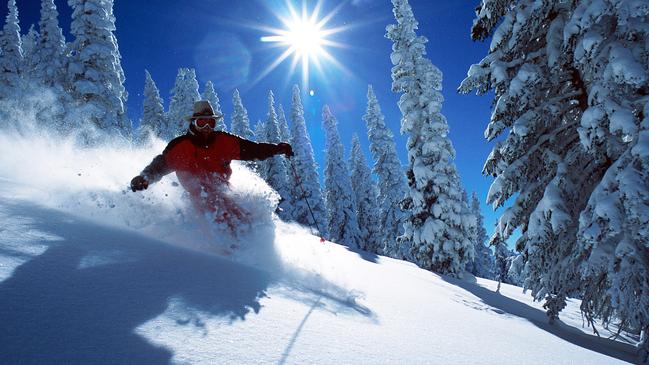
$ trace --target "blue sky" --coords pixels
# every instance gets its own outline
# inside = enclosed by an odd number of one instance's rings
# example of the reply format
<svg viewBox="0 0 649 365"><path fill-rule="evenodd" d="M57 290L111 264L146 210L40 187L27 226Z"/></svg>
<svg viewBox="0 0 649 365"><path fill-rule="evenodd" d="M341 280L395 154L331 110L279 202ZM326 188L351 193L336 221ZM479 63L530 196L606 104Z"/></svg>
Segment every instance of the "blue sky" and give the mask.
<svg viewBox="0 0 649 365"><path fill-rule="evenodd" d="M160 90L166 107L178 67L195 67L202 88L207 80L213 80L228 122L232 110L231 97L234 87L239 89L253 125L258 120L264 120L267 109L267 92L272 89L278 103L282 103L287 111L290 107L290 91L293 84L303 84L300 70L291 73L290 61L285 61L265 77L257 81L260 74L285 50L259 40L270 33L257 28L263 26L282 28L282 24L275 14L287 15L285 0L224 1L220 0L116 0L114 10L117 21L117 35L129 94L128 114L135 123L140 119L145 68L150 71ZM321 0L323 15L336 11L327 24L328 28L347 27L344 31L335 34L328 38L347 46L343 48L329 48L329 52L346 68L347 73L324 60L322 73L311 71L308 87L315 95L303 94L307 121L318 163L323 166L324 138L321 128L321 106L328 103L339 122L339 129L348 154L353 133L358 133L363 147L369 157L365 126L361 118L365 111L367 84L373 85L388 124L395 134L401 161L406 164L405 136L399 135L400 113L397 107L398 94L391 93L391 42L385 38L385 26L394 22L391 3L386 0L357 0L345 1ZM429 59L444 73L443 90L445 102L442 110L450 126L450 136L457 153L456 162L467 192L476 191L481 199L486 228L489 234L498 215L484 202L492 179L481 174L483 164L492 147L482 136L490 115L492 96L459 95L456 90L471 64L479 61L488 51L488 42L472 42L469 36L477 0L409 0L416 18L419 22L419 34L428 37L427 51ZM38 22L40 0L17 0L20 15L22 32L26 33L30 25ZM60 15L60 21L69 42L70 9L66 1L56 0ZM314 9L316 0L306 0L307 8ZM7 4L3 1L0 16L5 17ZM297 8L301 8L301 2L293 1Z"/></svg>

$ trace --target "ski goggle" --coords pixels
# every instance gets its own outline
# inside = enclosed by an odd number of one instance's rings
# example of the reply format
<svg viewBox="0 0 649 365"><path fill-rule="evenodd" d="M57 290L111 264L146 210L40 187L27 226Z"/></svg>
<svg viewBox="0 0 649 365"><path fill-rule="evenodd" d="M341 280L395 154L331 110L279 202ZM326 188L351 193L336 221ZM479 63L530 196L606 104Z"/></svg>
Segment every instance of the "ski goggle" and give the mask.
<svg viewBox="0 0 649 365"><path fill-rule="evenodd" d="M193 123L197 129L214 129L216 125L216 119L214 118L198 118L193 120Z"/></svg>

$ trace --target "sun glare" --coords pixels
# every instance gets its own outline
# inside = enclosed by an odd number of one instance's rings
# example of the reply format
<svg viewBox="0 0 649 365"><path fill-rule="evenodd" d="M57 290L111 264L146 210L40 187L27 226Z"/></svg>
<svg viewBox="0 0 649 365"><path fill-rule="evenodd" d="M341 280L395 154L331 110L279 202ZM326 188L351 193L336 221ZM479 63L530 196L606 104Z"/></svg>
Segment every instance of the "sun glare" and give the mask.
<svg viewBox="0 0 649 365"><path fill-rule="evenodd" d="M289 17L276 13L277 18L282 22L283 28L261 27L271 35L261 37L261 41L271 43L278 47L286 47L285 51L259 76L258 80L264 77L290 56L293 56L291 66L291 75L295 70L299 62L301 65L303 84L308 85L311 64L318 70L322 71L324 60L345 71L345 69L332 55L326 48L331 47L344 47L344 45L326 38L347 29L346 27L332 28L326 28L327 24L340 8L339 6L327 15L321 18L319 16L321 5L320 0L309 14L305 1L302 4L302 11L300 15L294 8L291 3L286 1Z"/></svg>

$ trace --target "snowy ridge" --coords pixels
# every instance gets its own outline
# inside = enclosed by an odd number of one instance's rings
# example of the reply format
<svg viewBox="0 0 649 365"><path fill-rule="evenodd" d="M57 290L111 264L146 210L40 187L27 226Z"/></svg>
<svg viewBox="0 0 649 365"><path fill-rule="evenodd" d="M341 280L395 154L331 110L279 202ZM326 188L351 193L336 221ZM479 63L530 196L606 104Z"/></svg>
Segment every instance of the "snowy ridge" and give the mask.
<svg viewBox="0 0 649 365"><path fill-rule="evenodd" d="M8 363L222 363L301 364L305 363L376 364L513 364L528 363L613 364L634 361L631 339L610 340L593 336L582 326L577 302L572 300L562 314L563 323L548 326L543 309L515 286L503 285L501 294L494 293L496 283L483 279L461 281L436 275L405 262L351 250L329 242L323 244L305 228L283 222L268 214L278 199L262 182L242 166L235 167L232 182L240 204L261 220L237 242L242 246L233 256L220 256L222 238L206 235L173 179L168 177L142 194L126 191L126 184L161 148L160 144L138 150L117 147L80 150L68 143L54 142L44 137L27 139L0 134L0 320L6 331L0 331L1 358ZM610 331L599 329L605 337Z"/></svg>

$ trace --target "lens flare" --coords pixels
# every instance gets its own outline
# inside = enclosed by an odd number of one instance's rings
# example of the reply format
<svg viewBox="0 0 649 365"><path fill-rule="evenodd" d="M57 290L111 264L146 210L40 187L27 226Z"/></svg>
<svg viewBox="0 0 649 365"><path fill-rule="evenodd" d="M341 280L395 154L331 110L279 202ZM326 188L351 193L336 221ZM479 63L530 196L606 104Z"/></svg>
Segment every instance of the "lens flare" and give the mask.
<svg viewBox="0 0 649 365"><path fill-rule="evenodd" d="M290 2L286 2L289 16L274 13L281 22L284 28L259 27L271 34L260 38L262 42L274 43L274 46L286 47L286 50L265 69L258 78L257 81L266 76L289 57L293 56L291 67L291 74L295 71L297 64L301 63L303 84L307 85L310 73L310 65L315 66L318 71L322 72L323 60L332 64L342 70L347 71L343 65L335 59L333 55L326 49L330 47L345 47L344 45L327 38L345 30L349 27L328 28L327 24L340 9L342 4L320 19L321 4L320 0L310 14L304 1L302 5L302 13L298 13Z"/></svg>

